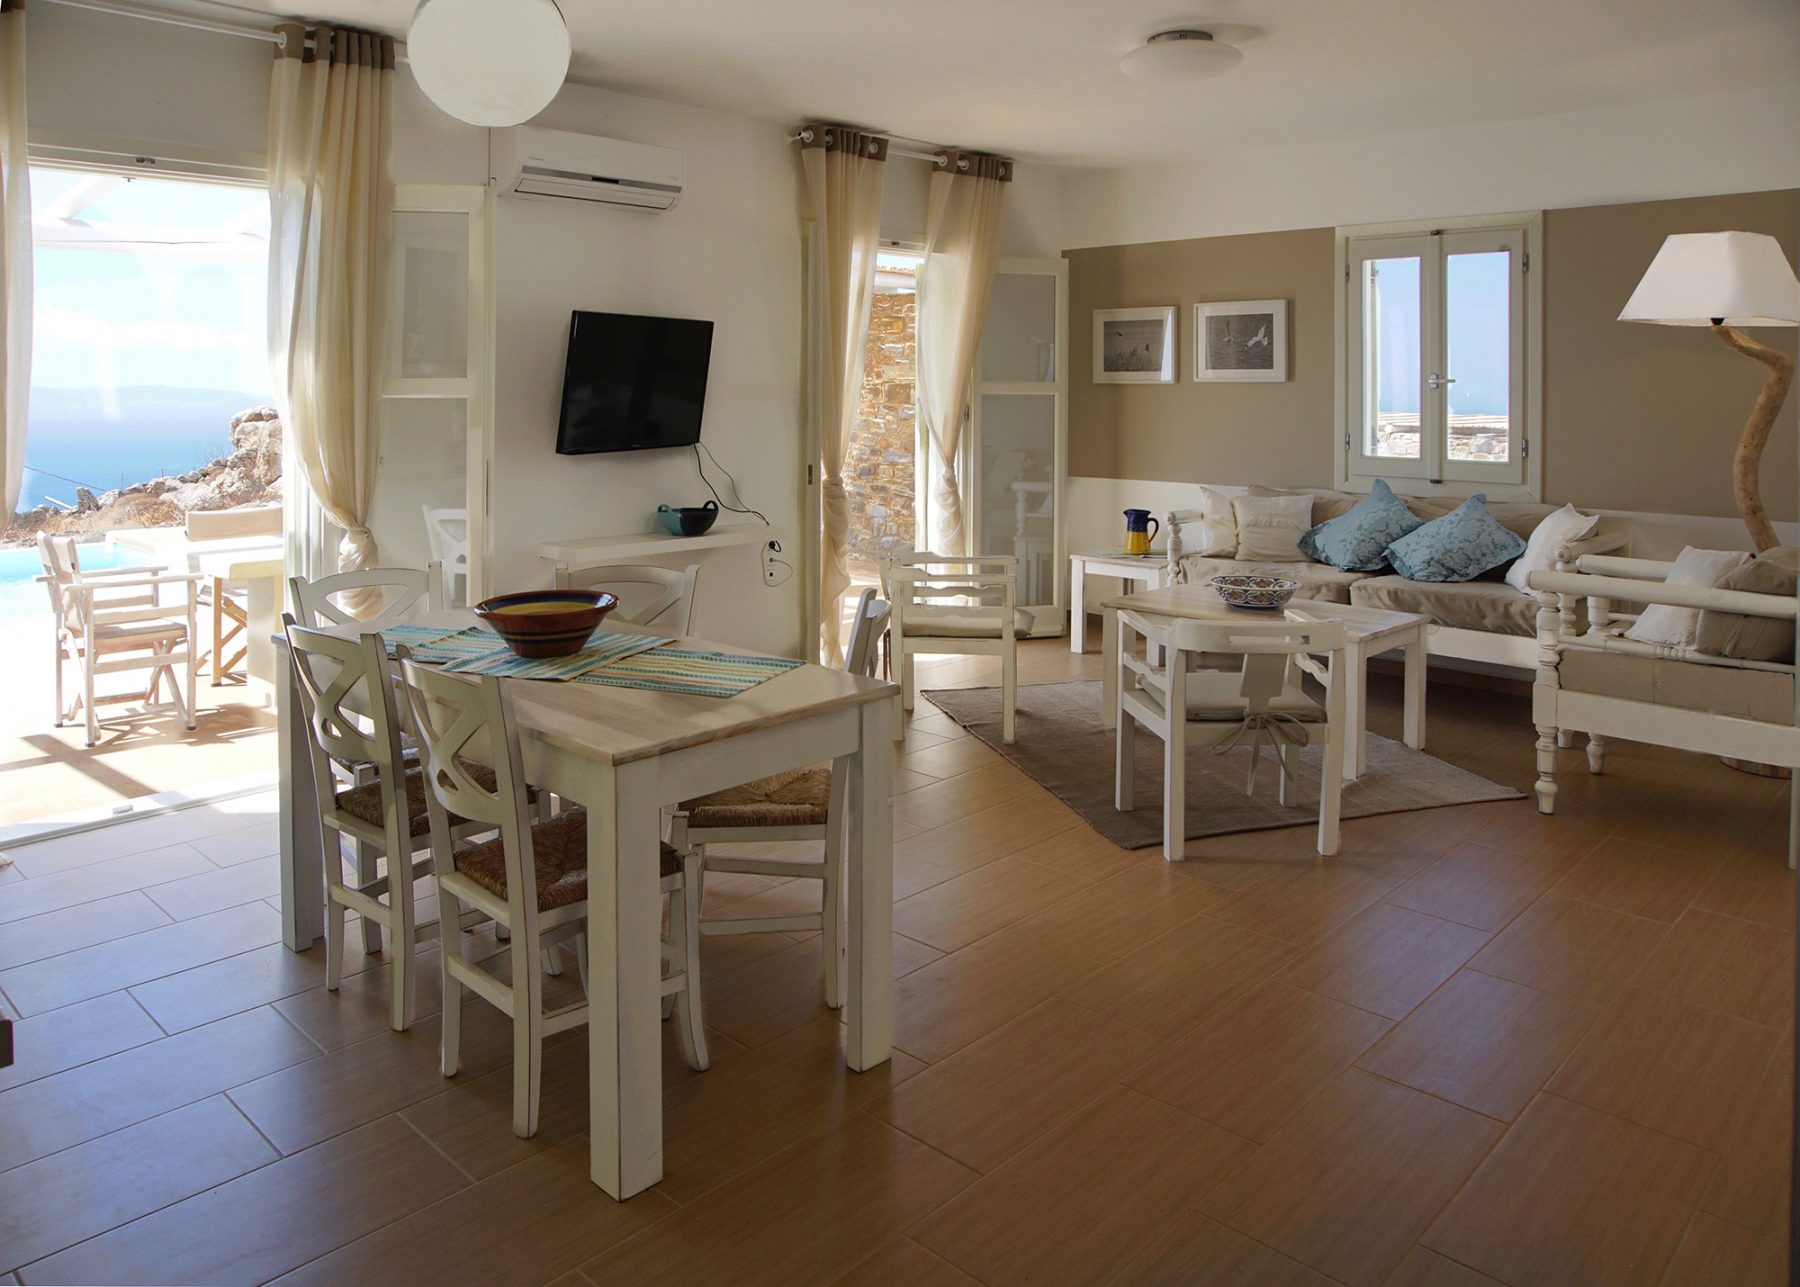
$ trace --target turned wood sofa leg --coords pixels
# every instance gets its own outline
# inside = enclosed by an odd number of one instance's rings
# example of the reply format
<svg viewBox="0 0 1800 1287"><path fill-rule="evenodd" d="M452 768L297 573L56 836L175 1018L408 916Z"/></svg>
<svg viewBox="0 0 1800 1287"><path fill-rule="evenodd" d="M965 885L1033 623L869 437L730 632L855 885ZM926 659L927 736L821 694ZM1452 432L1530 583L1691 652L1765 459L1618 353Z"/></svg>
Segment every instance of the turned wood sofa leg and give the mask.
<svg viewBox="0 0 1800 1287"><path fill-rule="evenodd" d="M1557 749L1557 729L1547 726L1538 726L1537 753L1538 780L1535 787L1539 813L1546 815L1553 814L1557 786L1555 780Z"/></svg>
<svg viewBox="0 0 1800 1287"><path fill-rule="evenodd" d="M1599 735L1590 734L1586 750L1589 770L1592 775L1600 775L1604 773L1608 744L1607 738Z"/></svg>
<svg viewBox="0 0 1800 1287"><path fill-rule="evenodd" d="M1566 729L1558 729L1556 733L1556 746L1561 749L1571 749L1574 744L1574 734L1572 730Z"/></svg>

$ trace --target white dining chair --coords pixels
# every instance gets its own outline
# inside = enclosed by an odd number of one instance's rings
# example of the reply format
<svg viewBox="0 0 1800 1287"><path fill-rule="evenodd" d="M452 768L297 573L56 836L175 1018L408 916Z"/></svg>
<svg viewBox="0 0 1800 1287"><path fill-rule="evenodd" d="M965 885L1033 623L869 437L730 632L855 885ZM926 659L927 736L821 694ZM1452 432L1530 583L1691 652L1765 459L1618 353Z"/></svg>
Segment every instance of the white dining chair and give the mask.
<svg viewBox="0 0 1800 1287"><path fill-rule="evenodd" d="M421 507L432 561L442 565L447 601L466 602L467 579L469 568L468 545L468 510L461 507L426 506Z"/></svg>
<svg viewBox="0 0 1800 1287"><path fill-rule="evenodd" d="M914 656L921 653L999 656L1002 668L1002 740L1014 742L1017 677L1017 639L1031 634L1031 614L1017 608L1017 557L984 556L956 557L920 552L897 554L882 565L882 581L892 607L890 648L898 670L903 710L911 711L915 704Z"/></svg>
<svg viewBox="0 0 1800 1287"><path fill-rule="evenodd" d="M1135 809L1136 733L1141 728L1163 742L1164 857L1171 862L1183 859L1186 833L1186 756L1190 749L1210 748L1220 752L1247 745L1251 753L1247 790L1253 794L1262 750L1273 752L1280 804L1297 804L1299 752L1305 747L1323 746L1317 851L1326 857L1338 852L1345 720L1343 684L1328 682L1326 703L1316 702L1301 686L1299 661L1305 657L1342 652L1345 630L1340 622L1287 620L1231 622L1176 620L1119 612L1119 674L1115 744L1115 808L1126 813ZM1193 663L1204 653L1241 656L1239 670L1194 669ZM1137 655L1139 641L1161 647L1161 664Z"/></svg>
<svg viewBox="0 0 1800 1287"><path fill-rule="evenodd" d="M615 593L621 602L612 619L641 626L650 626L676 636L690 635L699 565L695 563L679 570L650 565L616 564L558 571L555 578L556 589L594 589Z"/></svg>
<svg viewBox="0 0 1800 1287"><path fill-rule="evenodd" d="M538 1126L543 1039L587 1022L587 814L578 807L534 823L529 814L519 740L507 694L497 678L449 675L414 663L402 649L400 669L407 721L423 751L433 861L441 924L456 924L467 906L509 932L507 942L488 957L467 957L462 935L444 935L439 957L443 990L442 1073L453 1077L460 1068L460 1016L465 988L510 1017L514 1039L514 1133L527 1139ZM663 942L663 995L678 999L684 1054L693 1069L707 1069L698 962L698 859L660 843L658 854L621 855L621 861L660 861L661 889L670 896L670 937ZM547 950L560 935L571 935L581 966L584 996L581 1001L546 1011L541 967ZM457 816L498 831L496 838L459 845L451 825ZM504 977L484 965L504 956L510 969ZM477 769L474 757L492 758L492 769Z"/></svg>
<svg viewBox="0 0 1800 1287"><path fill-rule="evenodd" d="M696 905L708 871L818 880L822 885L820 911L781 916L718 916L699 920L701 935L820 932L822 941L826 1003L833 1010L841 1005L841 885L844 833L843 784L825 764L772 776L683 802L671 818L670 843L678 852L697 856ZM878 642L888 623L889 608L869 587L858 597L844 669L866 677L874 675ZM731 843L823 841L821 859L712 854L708 847Z"/></svg>
<svg viewBox="0 0 1800 1287"><path fill-rule="evenodd" d="M314 629L332 626L355 625L373 632L400 621L417 606L421 612L448 607L441 563L433 561L423 569L396 567L374 568L310 578L296 576L288 579L294 612L301 626ZM354 611L339 597L364 592L380 592L381 609L365 616Z"/></svg>

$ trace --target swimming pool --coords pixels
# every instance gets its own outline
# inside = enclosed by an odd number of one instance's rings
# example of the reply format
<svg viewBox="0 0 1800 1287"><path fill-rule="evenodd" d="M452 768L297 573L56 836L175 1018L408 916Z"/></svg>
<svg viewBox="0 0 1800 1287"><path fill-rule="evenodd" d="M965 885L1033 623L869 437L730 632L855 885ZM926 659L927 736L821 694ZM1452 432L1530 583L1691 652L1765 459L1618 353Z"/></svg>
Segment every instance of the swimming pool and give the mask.
<svg viewBox="0 0 1800 1287"><path fill-rule="evenodd" d="M50 606L46 588L35 580L42 572L42 565L36 548L0 549L0 623L26 615L48 614ZM109 540L78 546L78 560L83 569L92 570L130 566L146 562L144 553L115 546Z"/></svg>

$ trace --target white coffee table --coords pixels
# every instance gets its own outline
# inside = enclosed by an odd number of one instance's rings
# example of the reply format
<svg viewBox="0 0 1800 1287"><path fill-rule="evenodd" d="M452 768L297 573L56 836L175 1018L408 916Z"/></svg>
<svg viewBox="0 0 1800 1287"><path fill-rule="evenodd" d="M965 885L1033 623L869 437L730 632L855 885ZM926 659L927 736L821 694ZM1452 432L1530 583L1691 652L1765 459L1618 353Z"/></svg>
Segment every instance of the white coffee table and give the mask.
<svg viewBox="0 0 1800 1287"><path fill-rule="evenodd" d="M1364 770L1366 671L1368 658L1398 648L1404 650L1403 740L1408 747L1422 750L1425 744L1426 652L1432 620L1423 615L1296 598L1285 609L1289 618L1341 620L1345 627L1344 666L1346 726L1344 770L1347 781L1361 776ZM1118 611L1127 610L1154 616L1201 620L1268 620L1270 612L1227 607L1211 587L1178 585L1120 596L1103 601L1103 721L1110 727L1116 720L1118 669ZM1322 681L1326 678L1324 667L1308 667Z"/></svg>
<svg viewBox="0 0 1800 1287"><path fill-rule="evenodd" d="M1079 654L1085 652L1086 634L1085 575L1117 577L1123 584L1121 588L1128 592L1133 583L1142 582L1148 590L1163 585L1166 574L1166 553L1158 551L1147 555L1132 555L1115 552L1074 553L1069 556L1071 565L1070 590L1071 617L1069 635L1071 652Z"/></svg>

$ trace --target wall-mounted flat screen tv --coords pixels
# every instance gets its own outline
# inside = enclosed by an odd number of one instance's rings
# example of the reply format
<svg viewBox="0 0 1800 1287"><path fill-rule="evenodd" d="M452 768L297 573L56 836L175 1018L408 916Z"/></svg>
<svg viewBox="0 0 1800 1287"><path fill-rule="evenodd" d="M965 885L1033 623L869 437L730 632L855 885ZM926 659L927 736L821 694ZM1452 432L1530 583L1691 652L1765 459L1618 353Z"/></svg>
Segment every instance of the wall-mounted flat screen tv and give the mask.
<svg viewBox="0 0 1800 1287"><path fill-rule="evenodd" d="M688 446L699 440L707 384L713 328L712 321L577 311L572 315L556 451L560 454L580 454Z"/></svg>

